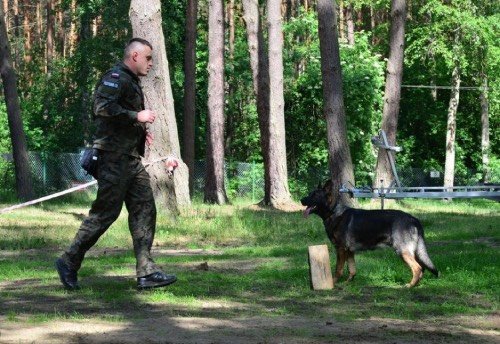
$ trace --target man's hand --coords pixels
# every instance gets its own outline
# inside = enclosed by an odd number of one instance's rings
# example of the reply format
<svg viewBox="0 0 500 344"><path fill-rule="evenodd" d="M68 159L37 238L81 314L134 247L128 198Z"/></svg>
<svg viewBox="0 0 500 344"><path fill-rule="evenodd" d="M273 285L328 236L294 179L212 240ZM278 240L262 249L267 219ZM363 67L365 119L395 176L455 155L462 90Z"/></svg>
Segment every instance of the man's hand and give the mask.
<svg viewBox="0 0 500 344"><path fill-rule="evenodd" d="M137 120L142 123L153 123L156 117L156 114L151 110L147 109L139 112L138 112L137 116Z"/></svg>
<svg viewBox="0 0 500 344"><path fill-rule="evenodd" d="M172 156L169 156L165 162L167 173L169 176L173 175L174 170L178 167L179 163L179 160L176 158Z"/></svg>
<svg viewBox="0 0 500 344"><path fill-rule="evenodd" d="M148 131L146 131L146 143L149 147L153 142L153 135Z"/></svg>

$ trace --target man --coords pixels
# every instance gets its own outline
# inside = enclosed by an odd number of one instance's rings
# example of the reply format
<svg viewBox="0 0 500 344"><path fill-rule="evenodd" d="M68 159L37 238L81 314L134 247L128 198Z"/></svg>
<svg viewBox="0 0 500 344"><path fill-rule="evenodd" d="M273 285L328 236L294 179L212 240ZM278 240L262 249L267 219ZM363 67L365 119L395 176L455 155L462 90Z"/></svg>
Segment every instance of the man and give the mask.
<svg viewBox="0 0 500 344"><path fill-rule="evenodd" d="M77 272L80 268L86 252L96 243L98 239L118 217L125 202L129 215L129 227L132 237L136 260L137 289L145 289L166 286L176 281L176 276L163 273L153 260L150 252L155 232L156 210L149 176L139 158L144 155L145 144L151 145L153 138L146 128L146 123L153 123L157 114L144 107L144 97L140 84L139 76L146 76L153 65L151 44L144 39L134 38L128 42L125 48L123 61L119 62L103 76L96 88L94 98L94 119L97 127L93 148L98 150L97 178L98 182L97 198L93 203L88 216L83 221L71 245L56 261L56 267L63 285L70 290L78 289Z"/></svg>

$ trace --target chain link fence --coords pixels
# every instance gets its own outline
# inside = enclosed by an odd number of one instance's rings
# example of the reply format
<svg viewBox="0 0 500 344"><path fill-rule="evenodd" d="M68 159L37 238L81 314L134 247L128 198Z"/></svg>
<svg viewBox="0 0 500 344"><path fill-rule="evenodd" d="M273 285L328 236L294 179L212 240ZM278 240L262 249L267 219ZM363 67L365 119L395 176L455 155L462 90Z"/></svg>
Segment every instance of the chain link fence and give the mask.
<svg viewBox="0 0 500 344"><path fill-rule="evenodd" d="M29 158L37 196L42 196L64 190L73 186L91 181L92 177L86 174L80 166L81 153L43 153L29 152ZM227 162L225 166L225 184L229 199L242 198L257 200L262 199L264 195L264 171L262 163ZM329 172L327 167L323 168L312 168L305 172L289 171L289 184L292 195L298 199L320 183L329 178ZM442 186L444 181L443 171L433 170L427 170L420 168L399 168L398 173L402 186L412 187L425 186ZM196 161L194 172L194 196L203 197L203 193L205 181L205 161ZM455 176L455 185L480 185L480 174L471 170L464 174ZM1 154L3 162L12 162L12 154ZM0 169L0 174L7 173L6 168ZM95 191L97 186L91 186L88 191ZM0 178L5 179L1 174Z"/></svg>

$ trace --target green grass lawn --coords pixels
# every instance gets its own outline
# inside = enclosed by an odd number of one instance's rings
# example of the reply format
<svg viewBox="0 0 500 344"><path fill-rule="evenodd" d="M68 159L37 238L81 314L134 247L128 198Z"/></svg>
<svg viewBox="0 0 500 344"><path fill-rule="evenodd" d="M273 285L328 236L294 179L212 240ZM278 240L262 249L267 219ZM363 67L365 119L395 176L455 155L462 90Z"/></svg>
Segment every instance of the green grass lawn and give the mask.
<svg viewBox="0 0 500 344"><path fill-rule="evenodd" d="M61 287L53 264L55 259L70 242L89 206L84 203L47 203L37 207L25 208L0 216L0 314L10 321L40 322L56 319L101 319L115 321L143 317L145 311L154 314L230 318L236 316L287 316L332 317L338 320L389 318L406 320L465 315L483 315L498 312L500 289L500 203L484 200L444 202L408 200L386 206L407 211L421 220L424 226L429 254L441 274L437 279L427 272L418 287L411 289L404 288L412 274L397 255L389 249L361 253L356 257L358 274L353 282L346 283L342 279L333 291L312 291L309 286L307 246L329 243L319 217L303 218L301 212L284 212L260 208L243 203L221 207L196 204L184 210L179 218L171 218L160 211L154 247L156 261L168 272L177 274L178 282L166 288L147 292L136 292L135 287L135 264L125 211L89 253L79 274L82 291L68 292ZM362 208L379 207L378 203L363 202ZM180 254L173 254L172 249L185 250ZM208 270L199 267L206 262Z"/></svg>

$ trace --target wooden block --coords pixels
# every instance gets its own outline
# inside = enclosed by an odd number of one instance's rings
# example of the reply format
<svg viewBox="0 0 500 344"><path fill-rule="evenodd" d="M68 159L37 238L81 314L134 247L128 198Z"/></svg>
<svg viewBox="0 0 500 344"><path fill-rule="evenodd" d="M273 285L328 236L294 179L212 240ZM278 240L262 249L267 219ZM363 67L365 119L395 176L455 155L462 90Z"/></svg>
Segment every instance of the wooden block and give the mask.
<svg viewBox="0 0 500 344"><path fill-rule="evenodd" d="M308 247L309 259L310 274L311 282L311 288L314 290L324 290L333 289L333 281L330 264L329 254L327 245L317 245Z"/></svg>

